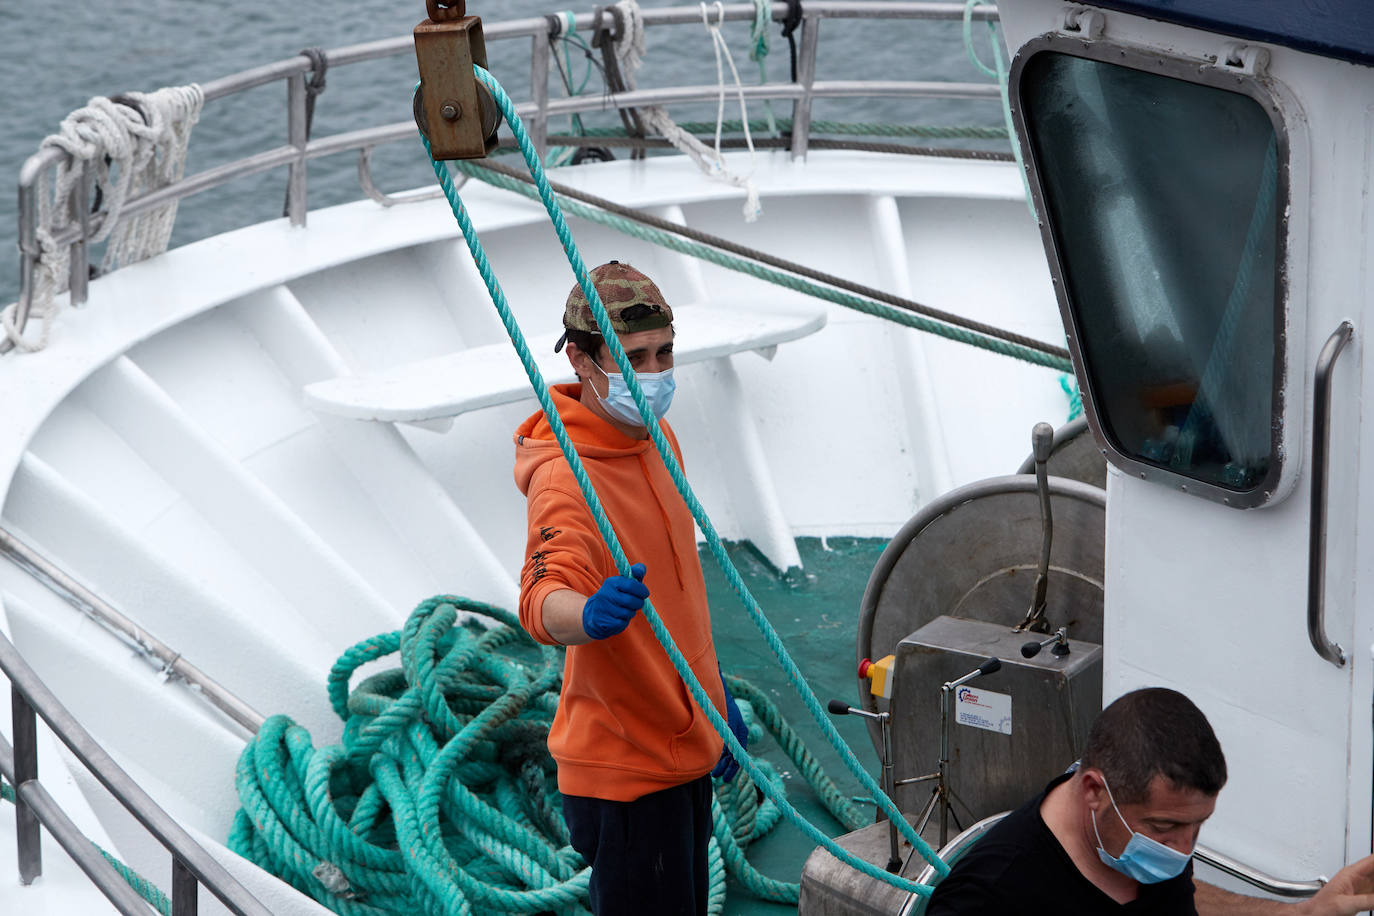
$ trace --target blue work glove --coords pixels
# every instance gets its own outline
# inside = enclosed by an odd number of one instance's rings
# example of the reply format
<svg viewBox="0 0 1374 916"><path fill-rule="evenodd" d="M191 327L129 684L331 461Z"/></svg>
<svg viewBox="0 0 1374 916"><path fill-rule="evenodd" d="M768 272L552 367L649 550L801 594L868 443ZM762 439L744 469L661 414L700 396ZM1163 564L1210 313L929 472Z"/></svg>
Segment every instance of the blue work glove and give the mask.
<svg viewBox="0 0 1374 916"><path fill-rule="evenodd" d="M747 748L748 742L748 730L737 704L722 676L722 686L724 690L728 727L740 745ZM710 775L729 783L739 771L739 763L733 758L728 743L723 747L721 757Z"/></svg>
<svg viewBox="0 0 1374 916"><path fill-rule="evenodd" d="M582 626L587 635L596 640L604 639L622 632L628 625L649 595L649 590L641 581L646 571L645 564L634 564L631 568L632 578L617 575L608 577L597 591L585 603L582 615Z"/></svg>

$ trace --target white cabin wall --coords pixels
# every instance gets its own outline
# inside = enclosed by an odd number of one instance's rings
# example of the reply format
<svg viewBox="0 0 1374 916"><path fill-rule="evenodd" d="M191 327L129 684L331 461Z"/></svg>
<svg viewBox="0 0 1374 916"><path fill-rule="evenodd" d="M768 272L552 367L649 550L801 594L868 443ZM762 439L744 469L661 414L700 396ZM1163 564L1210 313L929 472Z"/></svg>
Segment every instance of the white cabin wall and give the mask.
<svg viewBox="0 0 1374 916"><path fill-rule="evenodd" d="M1371 672L1370 643L1374 636L1374 558L1364 533L1374 521L1374 487L1359 485L1374 468L1374 433L1363 427L1362 403L1374 393L1363 369L1363 339L1369 322L1368 223L1371 139L1369 113L1374 96L1368 69L1271 46L1270 72L1298 107L1287 107L1297 173L1290 227L1290 404L1285 422L1299 426L1298 451L1285 457L1299 473L1292 493L1264 508L1240 512L1111 470L1108 482L1106 597L1105 700L1142 685L1165 685L1184 691L1207 713L1228 755L1231 777L1201 842L1273 875L1300 880L1336 871L1343 862L1370 852ZM1326 629L1345 648L1352 662L1339 669L1316 656L1306 634L1311 467L1312 373L1316 355L1344 318L1354 319L1357 337L1338 361L1333 380L1326 572ZM1194 57L1216 53L1229 39L1108 11L1104 41L1134 35L1138 41ZM1063 23L1065 4L1028 0L999 5L1011 49ZM1362 257L1350 244L1363 231Z"/></svg>
<svg viewBox="0 0 1374 916"><path fill-rule="evenodd" d="M1367 483L1358 490L1356 506L1357 518L1354 537L1340 547L1353 553L1354 582L1350 602L1354 618L1348 651L1354 671L1350 713L1350 818L1347 841L1348 858L1355 859L1374 848L1374 737L1369 734L1371 711L1369 704L1374 696L1374 532L1369 528L1374 517L1374 485ZM1350 345L1363 370L1368 335L1374 328L1368 305L1374 301L1374 217L1370 203L1374 202L1374 100L1366 99L1359 129L1363 140L1359 157L1349 157L1351 173L1345 183L1346 187L1360 187L1360 195L1348 194L1348 229L1364 242L1359 253L1359 268L1349 302L1366 304L1363 309L1350 308L1357 335ZM1374 373L1364 371L1358 385L1358 461L1353 463L1357 481L1370 481L1374 470L1374 416L1366 408L1374 403Z"/></svg>

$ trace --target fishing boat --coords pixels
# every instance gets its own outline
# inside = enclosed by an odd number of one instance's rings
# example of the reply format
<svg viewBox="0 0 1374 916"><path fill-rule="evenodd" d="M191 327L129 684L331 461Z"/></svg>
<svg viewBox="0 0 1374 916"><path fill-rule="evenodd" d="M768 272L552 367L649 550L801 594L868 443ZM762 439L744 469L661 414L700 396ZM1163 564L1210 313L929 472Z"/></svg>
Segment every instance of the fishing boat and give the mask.
<svg viewBox="0 0 1374 916"><path fill-rule="evenodd" d="M1067 764L1095 703L1144 682L1177 686L1198 700L1238 765L1206 838L1213 862L1277 891L1311 892L1314 878L1370 850L1369 666L1353 648L1374 641L1360 608L1358 354L1320 346L1364 298L1362 208L1343 190L1368 183L1367 155L1317 156L1319 149L1365 150L1370 42L1122 1L1090 6L1025 0L1004 8L836 0L772 6L797 42L793 81L634 88L638 29L678 30L709 61L713 30L770 20L758 4L640 10L630 3L564 18L483 22L469 45L528 42L530 97L515 106L589 263L626 259L655 278L677 311L679 394L672 417L693 486L719 536L747 545L769 576L806 580L805 539L890 539L855 607L838 608L848 701L868 717L891 795L916 816L930 793L913 779L936 764L963 804L944 809L962 829ZM194 87L113 99L93 114L158 132L155 157L116 163L45 147L20 173L22 287L0 355L8 434L0 438L2 667L15 687L15 723L0 763L18 795L16 826L0 825L0 857L19 863L0 900L22 912L147 911L88 840L160 887L172 912L315 913L367 905L337 864L288 883L227 848L241 806L234 770L274 714L288 714L321 748L346 736L326 686L340 656L376 635L403 632L412 609L436 594L512 609L524 547L524 502L511 482L511 433L537 403L448 202L429 189L385 194L370 177L373 148L418 140L410 86L398 86L395 120L332 136L310 135L320 71L415 52L412 35L280 61ZM496 155L447 168L540 369L552 383L572 376L552 347L572 274L545 210ZM1009 57L984 84L843 80L817 63L825 25L948 18L985 33L998 18ZM948 97L1005 111L1017 128L1011 151L833 140L811 112L818 99ZM273 81L287 83L287 143L185 178L177 164L198 110ZM944 686L987 644L1012 678L1008 723L956 726L954 744L1003 763L980 784L930 738ZM272 168L287 173L285 216L164 250L172 217L198 191ZM674 106L726 100L791 106L790 117L726 153L671 129ZM896 912L923 895L819 860L801 886L803 911ZM550 58L576 33L592 35L610 80L605 92L550 99ZM357 156L360 200L312 210L307 186L312 161ZM1132 113L1145 89L1075 69L1074 60L1183 88L1146 126ZM480 113L479 154L492 142L490 104L439 99L423 130ZM1078 704L1052 740L1021 712L1054 690ZM903 880L932 880L882 822L849 846L901 851ZM1010 628L1038 606L1045 652L1021 663ZM558 125L597 112L625 113L621 137ZM1042 743L1047 753L1008 776L1006 741ZM1088 422L1033 441L1032 425L1068 419L1078 389ZM650 150L608 162L558 149ZM1127 302L1122 317L1083 310L1088 301ZM1216 217L1179 227L1173 205ZM1178 192L1153 167L1191 175ZM659 155L674 137L688 152Z"/></svg>

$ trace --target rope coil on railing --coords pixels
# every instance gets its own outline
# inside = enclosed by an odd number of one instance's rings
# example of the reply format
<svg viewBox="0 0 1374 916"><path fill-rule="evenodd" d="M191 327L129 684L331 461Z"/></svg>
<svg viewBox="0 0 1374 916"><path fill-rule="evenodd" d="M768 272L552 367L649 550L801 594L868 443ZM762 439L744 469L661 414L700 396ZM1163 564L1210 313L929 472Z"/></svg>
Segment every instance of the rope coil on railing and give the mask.
<svg viewBox="0 0 1374 916"><path fill-rule="evenodd" d="M98 96L63 120L58 132L44 139L39 149L60 148L67 154L57 166L54 180L45 169L38 179L35 239L39 249L29 311L23 322L34 316L43 322L37 338L25 337L16 302L0 313L0 325L9 344L29 353L46 347L54 311L53 299L69 288L71 270L69 249L53 240L74 223L94 218L86 242L93 245L109 239L100 269L105 273L152 256L167 248L178 204L177 199L129 219L120 218L125 202L139 194L169 185L182 177L191 129L197 121L205 98L198 85L164 88L152 93L128 93L115 100ZM68 204L80 182L92 181L100 208L95 214L73 214Z"/></svg>

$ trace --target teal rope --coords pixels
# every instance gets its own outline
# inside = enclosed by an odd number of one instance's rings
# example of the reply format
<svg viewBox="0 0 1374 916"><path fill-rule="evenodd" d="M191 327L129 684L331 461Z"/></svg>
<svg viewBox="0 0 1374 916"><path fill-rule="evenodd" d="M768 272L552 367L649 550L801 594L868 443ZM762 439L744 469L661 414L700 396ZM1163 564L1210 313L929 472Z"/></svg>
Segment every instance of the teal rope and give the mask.
<svg viewBox="0 0 1374 916"><path fill-rule="evenodd" d="M749 57L759 65L760 84L768 84L766 60L770 50L770 37L769 30L772 19L772 11L771 0L754 0L755 16L751 26L751 41ZM764 100L767 129L772 136L778 136L778 126L769 100Z"/></svg>
<svg viewBox="0 0 1374 916"><path fill-rule="evenodd" d="M236 783L240 803L228 847L344 916L435 914L571 912L585 906L588 870L568 845L566 825L555 807L554 769L545 745L563 667L557 649L535 645L508 611L449 595L422 601L399 631L364 640L345 652L330 672L329 699L346 725L340 745L315 749L307 731L280 714L267 720L239 759ZM359 668L392 653L400 656L401 667L366 678L349 694L347 682ZM459 610L494 620L493 628L457 621Z"/></svg>
<svg viewBox="0 0 1374 916"><path fill-rule="evenodd" d="M546 747L561 684L562 651L536 645L509 611L450 595L421 601L400 630L363 640L345 651L331 669L328 686L331 704L345 726L340 744L315 748L307 731L280 714L269 718L240 755L236 780L240 803L228 847L344 916L450 916L461 913L584 912L588 872L571 844L556 788L556 766ZM715 783L709 863L711 916L724 913L727 871L748 892L767 900L796 904L800 885L764 876L748 860L744 849L780 824L782 813L772 801L759 802L753 781L743 772L731 783ZM726 675L754 741L769 730L840 822L852 828L852 814L807 749L786 740L791 730L774 704L750 682ZM400 665L362 679L350 692L352 675L387 656L399 656ZM768 761L757 761L772 794L786 793L781 775ZM457 620L458 609L490 618L491 628Z"/></svg>
<svg viewBox="0 0 1374 916"><path fill-rule="evenodd" d="M539 189L539 193L608 346L658 450L685 501L706 536L710 549L823 733L850 770L912 845L943 875L949 870L854 756L837 731L729 559L722 542L688 484L644 395L587 271L544 174L541 162L507 94L492 75L474 66L476 77L489 89L513 132ZM549 423L619 571L628 576L630 565L563 423L453 183L448 168L431 157L433 167L476 264L534 388ZM693 697L743 769L761 787L767 786L765 773L743 749L676 646L651 601L644 602L645 618ZM928 896L933 888L895 876L845 850L803 817L785 798L769 796L801 832L839 859L871 877L908 892Z"/></svg>
<svg viewBox="0 0 1374 916"><path fill-rule="evenodd" d="M575 97L582 93L590 79L592 68L590 49L576 32L576 16L571 10L564 10L557 14L563 23L563 30L550 50L568 97ZM585 68L581 83L573 87L572 63L569 48L574 45L584 52ZM571 147L551 148L548 153L549 167L565 166L575 155L577 150ZM586 133L580 114L575 112L570 115L571 132L581 135Z"/></svg>
<svg viewBox="0 0 1374 916"><path fill-rule="evenodd" d="M1065 372L1072 372L1072 363L1067 359L942 322L804 279L678 236L558 195L553 195L560 206L569 213L659 245L795 291L921 331L1037 365ZM451 163L458 171L499 188L517 193L532 199L541 199L540 192L521 181L466 162Z"/></svg>
<svg viewBox="0 0 1374 916"><path fill-rule="evenodd" d="M1002 50L1002 44L998 36L996 24L990 19L987 23L994 58L995 68L989 68L979 59L975 50L972 35L972 15L974 8L980 5L995 5L995 0L967 0L963 17L963 30L965 46L970 59L976 67L986 74L997 79L1001 96L1003 113L1008 137L1015 137L1014 126L1010 108L1008 75ZM1037 217L1019 144L1013 141L1011 147L1022 179L1026 202L1033 219Z"/></svg>
<svg viewBox="0 0 1374 916"><path fill-rule="evenodd" d="M171 901L156 885L97 844L92 842L92 846L116 871L125 882L148 903L164 916L171 916L172 910ZM7 781L0 779L0 800L16 803L15 788Z"/></svg>
<svg viewBox="0 0 1374 916"><path fill-rule="evenodd" d="M1070 374L1064 374L1059 377L1059 384L1069 402L1069 413L1066 421L1073 421L1083 414L1082 394L1077 385L1076 377Z"/></svg>

